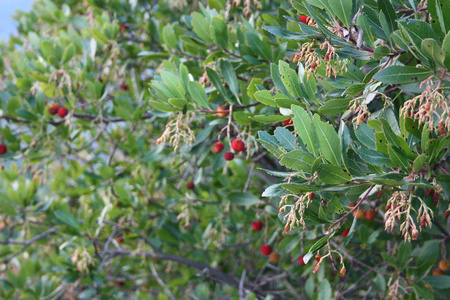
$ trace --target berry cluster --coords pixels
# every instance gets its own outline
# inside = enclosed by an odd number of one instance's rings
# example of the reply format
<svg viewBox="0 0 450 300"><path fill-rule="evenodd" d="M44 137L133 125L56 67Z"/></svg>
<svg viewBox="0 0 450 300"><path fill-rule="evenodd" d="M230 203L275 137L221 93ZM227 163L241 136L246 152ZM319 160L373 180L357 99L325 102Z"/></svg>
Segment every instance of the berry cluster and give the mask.
<svg viewBox="0 0 450 300"><path fill-rule="evenodd" d="M238 153L244 151L245 147L245 145L243 141L239 139L234 139L231 143L231 147L234 152ZM215 153L219 153L223 150L225 146L222 142L216 142L212 147L212 151ZM224 154L224 159L228 161L230 161L234 159L234 153L230 151L226 151Z"/></svg>

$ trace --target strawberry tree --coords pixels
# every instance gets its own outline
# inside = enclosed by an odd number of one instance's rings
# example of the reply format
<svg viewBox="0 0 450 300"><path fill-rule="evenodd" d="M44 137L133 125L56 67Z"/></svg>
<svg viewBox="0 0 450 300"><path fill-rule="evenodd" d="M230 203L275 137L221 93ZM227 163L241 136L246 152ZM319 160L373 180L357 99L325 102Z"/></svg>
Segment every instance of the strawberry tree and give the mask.
<svg viewBox="0 0 450 300"><path fill-rule="evenodd" d="M16 12L17 34L0 44L0 265L0 299L203 299L227 297L231 299L331 299L368 298L445 299L449 290L450 106L450 6L447 1L329 0L201 0L124 1L120 0L36 0L30 13Z"/></svg>

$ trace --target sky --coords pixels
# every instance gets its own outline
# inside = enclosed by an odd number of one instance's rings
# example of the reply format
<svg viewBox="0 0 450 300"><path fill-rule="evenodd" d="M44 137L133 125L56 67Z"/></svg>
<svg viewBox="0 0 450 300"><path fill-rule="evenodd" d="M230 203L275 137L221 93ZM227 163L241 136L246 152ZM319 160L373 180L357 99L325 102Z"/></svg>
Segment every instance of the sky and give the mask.
<svg viewBox="0 0 450 300"><path fill-rule="evenodd" d="M16 32L17 22L10 17L15 13L16 10L20 10L29 11L31 8L33 0L0 0L0 7L1 5L0 14L0 39L7 40L9 35Z"/></svg>

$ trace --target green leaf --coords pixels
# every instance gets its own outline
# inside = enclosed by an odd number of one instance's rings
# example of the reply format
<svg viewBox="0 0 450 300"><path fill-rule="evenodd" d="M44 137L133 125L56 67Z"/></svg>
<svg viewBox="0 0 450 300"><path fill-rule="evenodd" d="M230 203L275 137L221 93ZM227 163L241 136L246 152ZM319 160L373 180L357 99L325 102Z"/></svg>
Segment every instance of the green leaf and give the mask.
<svg viewBox="0 0 450 300"><path fill-rule="evenodd" d="M421 48L422 41L426 38L430 38L438 40L439 38L428 23L420 20L410 20L407 22L400 22L403 34L408 37L410 41L414 45L412 53L420 60L422 60L425 65L429 65L428 61L423 52Z"/></svg>
<svg viewBox="0 0 450 300"><path fill-rule="evenodd" d="M352 224L348 233L344 240L343 245L342 243L341 248L344 248L351 240L352 239L356 229L357 219L358 218L354 217L352 223ZM359 208L358 209L359 211Z"/></svg>
<svg viewBox="0 0 450 300"><path fill-rule="evenodd" d="M54 212L54 214L57 220L63 224L67 225L72 228L79 232L81 229L80 223L78 221L71 213L63 210L58 210Z"/></svg>
<svg viewBox="0 0 450 300"><path fill-rule="evenodd" d="M247 32L246 35L249 46L252 50L254 52L267 61L271 61L272 59L272 54L271 45L269 44L264 44L261 40L258 35L252 32Z"/></svg>
<svg viewBox="0 0 450 300"><path fill-rule="evenodd" d="M286 116L278 115L256 115L249 118L251 119L258 122L263 123L275 123L280 122L287 119L287 117Z"/></svg>
<svg viewBox="0 0 450 300"><path fill-rule="evenodd" d="M289 67L289 64L283 61L279 61L279 71L281 79L284 85L292 99L298 100L302 100L303 96L300 86L300 82L298 77L295 71Z"/></svg>
<svg viewBox="0 0 450 300"><path fill-rule="evenodd" d="M195 12L191 15L192 17L192 21L191 21L193 28L194 32L203 40L209 43L213 43L213 40L211 35L209 23L203 15L197 12Z"/></svg>
<svg viewBox="0 0 450 300"><path fill-rule="evenodd" d="M341 184L349 182L352 178L348 171L341 167L334 166L327 164L320 164L318 170L317 170L319 178L321 181L327 184Z"/></svg>
<svg viewBox="0 0 450 300"><path fill-rule="evenodd" d="M300 150L294 150L283 155L279 163L284 166L288 168L293 170L300 171L311 172L315 159L310 156L309 154L304 151Z"/></svg>
<svg viewBox="0 0 450 300"><path fill-rule="evenodd" d="M377 166L392 166L393 164L391 160L387 155L375 150L368 149L364 147L360 147L360 148L355 149L356 153L365 161L370 164Z"/></svg>
<svg viewBox="0 0 450 300"><path fill-rule="evenodd" d="M312 256L313 255L315 255L317 251L324 247L327 243L327 242L330 237L329 235L326 235L316 241L311 247L308 252L308 256L307 258L305 254L304 261L306 264Z"/></svg>
<svg viewBox="0 0 450 300"><path fill-rule="evenodd" d="M430 59L440 66L445 67L444 63L445 57L445 53L434 39L428 38L427 38L422 41L421 48L425 55Z"/></svg>
<svg viewBox="0 0 450 300"><path fill-rule="evenodd" d="M46 59L53 54L53 45L48 41L42 41L40 46L41 50L42 53L44 58Z"/></svg>
<svg viewBox="0 0 450 300"><path fill-rule="evenodd" d="M401 150L394 146L390 146L392 147L388 147L388 149L389 155L392 161L396 166L401 167L404 172L408 172L409 170L409 164L407 159L404 155Z"/></svg>
<svg viewBox="0 0 450 300"><path fill-rule="evenodd" d="M434 288L441 289L449 289L450 287L450 276L446 275L437 275L435 276L429 276L424 278L424 281L429 284Z"/></svg>
<svg viewBox="0 0 450 300"><path fill-rule="evenodd" d="M326 279L325 279L320 282L318 290L319 291L318 295L317 300L331 300L332 292L331 286L328 280ZM333 3L333 0L330 2Z"/></svg>
<svg viewBox="0 0 450 300"><path fill-rule="evenodd" d="M207 95L204 88L203 87L199 82L195 81L189 81L188 86L188 88L189 94L192 100L202 107L202 108L209 109L208 100Z"/></svg>
<svg viewBox="0 0 450 300"><path fill-rule="evenodd" d="M228 194L228 200L234 204L239 205L252 205L256 204L260 202L260 199L254 195L250 193L246 192L235 192Z"/></svg>
<svg viewBox="0 0 450 300"><path fill-rule="evenodd" d="M174 30L172 24L168 24L164 26L162 30L162 39L167 46L171 49L175 49L177 48L178 40L177 36L175 35Z"/></svg>
<svg viewBox="0 0 450 300"><path fill-rule="evenodd" d="M348 109L348 106L351 99L341 99L337 98L339 99L332 99L325 102L325 104L319 107L319 112L326 115L331 116L336 116L334 115L340 114Z"/></svg>
<svg viewBox="0 0 450 300"><path fill-rule="evenodd" d="M208 77L208 78L213 84L219 93L223 95L222 96L226 98L227 97L227 93L225 88L223 87L222 82L219 75L218 76L217 72L212 69L208 67L207 66L206 70Z"/></svg>
<svg viewBox="0 0 450 300"><path fill-rule="evenodd" d="M239 87L237 79L236 74L231 64L228 60L220 60L220 63L219 63L222 74L223 75L226 82L229 86L231 91L236 98L237 99L239 99Z"/></svg>
<svg viewBox="0 0 450 300"><path fill-rule="evenodd" d="M443 51L444 49L445 57L444 64L447 69L450 70L450 30L446 35L443 41L442 45Z"/></svg>
<svg viewBox="0 0 450 300"><path fill-rule="evenodd" d="M314 157L318 157L319 154L314 135L314 130L313 123L310 116L304 109L299 106L292 105L291 109L294 115L293 121L295 129L303 142L306 148Z"/></svg>
<svg viewBox="0 0 450 300"><path fill-rule="evenodd" d="M373 78L384 83L393 84L401 84L414 82L418 83L431 76L433 72L432 70L407 66L391 66L382 70L375 74Z"/></svg>
<svg viewBox="0 0 450 300"><path fill-rule="evenodd" d="M270 106L277 107L277 105L273 96L271 92L267 90L262 90L264 91L256 91L254 95L256 99L257 100L263 104L267 106Z"/></svg>
<svg viewBox="0 0 450 300"><path fill-rule="evenodd" d="M341 144L338 135L334 129L332 125L321 121L319 114L315 114L313 120L314 127L319 145L320 151L325 158L334 165L339 166L343 165L342 158L341 148L336 146Z"/></svg>
<svg viewBox="0 0 450 300"><path fill-rule="evenodd" d="M375 131L366 124L365 123L361 123L355 131L356 136L361 143L366 147L370 149L376 149L375 132Z"/></svg>
<svg viewBox="0 0 450 300"><path fill-rule="evenodd" d="M391 53L390 49L387 46L381 45L377 47L376 47L373 54L373 58L375 59L379 59L386 56L390 55Z"/></svg>
<svg viewBox="0 0 450 300"><path fill-rule="evenodd" d="M392 4L389 0L378 0L378 7L383 13L386 19L388 27L388 32L385 33L388 37L393 31L397 30L398 26L396 20L397 20L397 16L394 8Z"/></svg>
<svg viewBox="0 0 450 300"><path fill-rule="evenodd" d="M424 154L420 154L414 161L413 166L413 170L414 172L418 172L428 161L428 159L426 155Z"/></svg>
<svg viewBox="0 0 450 300"><path fill-rule="evenodd" d="M289 96L289 93L283 83L281 79L280 73L277 65L272 63L271 62L270 68L271 72L271 76L274 83L280 92L287 96Z"/></svg>
<svg viewBox="0 0 450 300"><path fill-rule="evenodd" d="M411 243L407 242L402 242L400 245L397 255L398 265L400 269L404 269L407 265L408 263L411 259L411 254L412 250Z"/></svg>
<svg viewBox="0 0 450 300"><path fill-rule="evenodd" d="M272 34L281 38L289 40L302 41L306 41L319 38L323 36L321 33L316 33L310 34L297 32L293 32L288 30L287 29L276 26L263 26L263 28Z"/></svg>
<svg viewBox="0 0 450 300"><path fill-rule="evenodd" d="M174 95L173 99L174 98L186 99L186 95L185 97L186 92L183 85L181 81L177 75L169 71L163 70L160 74L162 80L164 84L172 95Z"/></svg>
<svg viewBox="0 0 450 300"><path fill-rule="evenodd" d="M212 28L212 33L214 40L215 43L220 46L226 48L228 44L228 31L226 22L220 17L213 17L211 22Z"/></svg>
<svg viewBox="0 0 450 300"><path fill-rule="evenodd" d="M300 148L297 144L297 138L287 129L282 127L278 127L275 131L274 134L275 138L279 141L281 146L290 151L295 150Z"/></svg>
<svg viewBox="0 0 450 300"><path fill-rule="evenodd" d="M350 15L352 11L352 0L332 0L328 2L328 3L332 11L343 24L348 28L350 28Z"/></svg>
<svg viewBox="0 0 450 300"><path fill-rule="evenodd" d="M62 57L62 62L63 64L69 61L74 56L76 49L74 44L72 42L64 51L64 53Z"/></svg>

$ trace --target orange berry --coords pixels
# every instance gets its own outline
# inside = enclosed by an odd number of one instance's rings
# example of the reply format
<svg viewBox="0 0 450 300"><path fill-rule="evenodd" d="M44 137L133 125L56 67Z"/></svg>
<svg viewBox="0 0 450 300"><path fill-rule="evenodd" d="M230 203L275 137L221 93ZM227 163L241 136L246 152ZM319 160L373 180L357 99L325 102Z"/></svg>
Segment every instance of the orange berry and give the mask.
<svg viewBox="0 0 450 300"><path fill-rule="evenodd" d="M316 254L315 256L315 260L318 262L319 262L321 258L320 254Z"/></svg>
<svg viewBox="0 0 450 300"><path fill-rule="evenodd" d="M439 261L439 264L438 265L440 270L445 271L449 271L450 269L450 260L444 259L442 259L443 260Z"/></svg>
<svg viewBox="0 0 450 300"><path fill-rule="evenodd" d="M310 200L314 200L315 198L315 193L314 192L310 192L309 194L309 198Z"/></svg>
<svg viewBox="0 0 450 300"><path fill-rule="evenodd" d="M223 118L227 116L228 116L229 113L227 109L223 106L220 106L215 110L219 112L215 114L219 115L218 116L218 117ZM223 111L225 112L222 112Z"/></svg>
<svg viewBox="0 0 450 300"><path fill-rule="evenodd" d="M275 252L273 252L269 255L269 259L270 261L275 263L279 261L280 257L280 255Z"/></svg>
<svg viewBox="0 0 450 300"><path fill-rule="evenodd" d="M433 270L432 275L435 276L440 275L444 275L444 272L440 269L437 268Z"/></svg>
<svg viewBox="0 0 450 300"><path fill-rule="evenodd" d="M368 211L367 209L364 213L364 215L367 220L371 220L375 219L376 215L376 212L374 210L370 209Z"/></svg>
<svg viewBox="0 0 450 300"><path fill-rule="evenodd" d="M355 210L353 213L353 217L357 217L355 218L360 219L364 217L364 215L363 211L359 210Z"/></svg>

